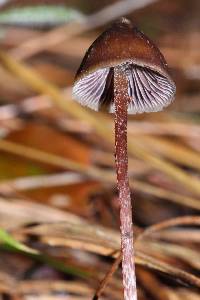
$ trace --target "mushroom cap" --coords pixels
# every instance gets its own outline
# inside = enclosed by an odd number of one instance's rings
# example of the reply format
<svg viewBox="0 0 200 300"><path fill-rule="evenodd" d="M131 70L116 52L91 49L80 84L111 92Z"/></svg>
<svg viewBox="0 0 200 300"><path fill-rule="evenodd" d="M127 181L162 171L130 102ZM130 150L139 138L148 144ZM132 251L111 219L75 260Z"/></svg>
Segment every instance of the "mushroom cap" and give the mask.
<svg viewBox="0 0 200 300"><path fill-rule="evenodd" d="M172 102L175 92L175 85L170 76L166 62L163 56L155 44L135 26L129 20L122 18L100 35L92 44L87 51L79 68L75 77L75 81L73 89L73 96L78 102L95 110L99 110L102 106L106 106L108 111L114 112L114 76L115 68L120 66L124 69L124 73L128 80L129 85L128 92L130 99L128 110L129 113L137 113L158 111Z"/></svg>

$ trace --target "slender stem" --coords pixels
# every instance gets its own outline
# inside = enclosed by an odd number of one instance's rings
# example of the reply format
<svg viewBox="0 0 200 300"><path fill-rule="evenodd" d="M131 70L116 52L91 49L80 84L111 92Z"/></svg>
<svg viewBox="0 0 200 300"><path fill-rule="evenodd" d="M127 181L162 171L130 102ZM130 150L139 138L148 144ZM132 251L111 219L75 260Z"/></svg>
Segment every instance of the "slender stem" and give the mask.
<svg viewBox="0 0 200 300"><path fill-rule="evenodd" d="M116 164L117 180L117 184L119 195L120 208L121 236L122 260L123 285L124 287L124 300L137 300L136 280L135 271L134 255L133 240L133 233L132 212L130 192L128 177L128 166L127 143L127 111L128 103L130 99L128 93L128 83L122 67L117 67L119 68L115 68L114 75L114 90L115 112L115 156Z"/></svg>

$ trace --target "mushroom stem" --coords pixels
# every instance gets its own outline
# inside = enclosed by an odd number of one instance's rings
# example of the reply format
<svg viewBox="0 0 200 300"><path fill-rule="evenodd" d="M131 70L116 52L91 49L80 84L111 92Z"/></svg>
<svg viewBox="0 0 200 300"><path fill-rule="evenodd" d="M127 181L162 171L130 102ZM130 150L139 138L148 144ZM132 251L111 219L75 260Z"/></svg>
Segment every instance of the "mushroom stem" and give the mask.
<svg viewBox="0 0 200 300"><path fill-rule="evenodd" d="M131 200L128 176L128 166L127 143L127 109L130 98L128 94L128 81L124 74L124 70L123 66L115 67L114 74L114 90L115 112L115 159L116 163L117 183L119 198L120 207L121 237L122 259L122 272L123 276L124 296L124 300L137 300L136 280L135 271L134 255L133 238L133 232L132 211Z"/></svg>

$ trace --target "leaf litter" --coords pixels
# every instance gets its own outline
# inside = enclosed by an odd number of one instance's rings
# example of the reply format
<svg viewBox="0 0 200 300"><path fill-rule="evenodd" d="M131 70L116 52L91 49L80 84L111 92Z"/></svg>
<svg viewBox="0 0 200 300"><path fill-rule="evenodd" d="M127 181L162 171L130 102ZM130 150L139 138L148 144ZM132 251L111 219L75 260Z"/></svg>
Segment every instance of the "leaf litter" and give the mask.
<svg viewBox="0 0 200 300"><path fill-rule="evenodd" d="M87 25L80 26L79 21L74 21L64 26L55 28L58 22L49 22L51 26L44 30L34 14L38 7L33 8L34 29L32 19L27 26L14 27L5 25L2 30L0 60L1 58L0 83L1 96L0 119L1 133L0 186L0 298L13 299L92 299L101 282L105 278L105 285L99 295L101 299L122 299L122 288L119 261L115 264L116 260L119 256L120 240L118 229L118 212L119 208L116 194L113 153L113 126L111 118L104 114L98 115L75 104L71 98L71 85L74 73L80 61L84 51L96 35L96 26L84 35ZM168 111L153 115L141 116L129 119L129 136L130 184L136 204L135 211L136 257L139 299L194 300L199 298L200 279L199 272L200 223L199 218L200 201L199 160L199 84L198 67L199 59L199 43L197 9L192 1L191 17L186 20L187 4L180 5L179 1L167 4L161 2L157 4L153 4L133 13L133 17L140 20L142 27L160 43L162 50L173 69L173 75L178 87L176 101ZM175 20L181 29L177 32L172 31L174 25L169 22L169 16L177 16L178 11L182 19ZM12 11L18 10L22 15L28 6L20 10L20 6L15 7L16 0ZM152 14L153 25L150 30L148 18ZM105 277L109 272L115 263L110 277ZM55 5L55 1L50 0L48 5ZM156 16L163 15L162 19L154 18L156 11ZM6 5L0 16L6 13ZM9 11L13 4L8 3Z"/></svg>

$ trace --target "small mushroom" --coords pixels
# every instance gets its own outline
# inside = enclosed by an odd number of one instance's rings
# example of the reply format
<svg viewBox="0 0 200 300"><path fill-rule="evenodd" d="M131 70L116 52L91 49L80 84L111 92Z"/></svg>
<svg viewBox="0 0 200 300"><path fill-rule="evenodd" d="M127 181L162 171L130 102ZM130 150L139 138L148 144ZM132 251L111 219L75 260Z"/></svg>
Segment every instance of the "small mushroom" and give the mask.
<svg viewBox="0 0 200 300"><path fill-rule="evenodd" d="M114 113L115 109L114 92L114 75L116 67L120 67L128 81L128 93L130 98L128 105L128 113L132 114L139 113L160 111L164 107L168 106L173 100L175 92L175 85L169 74L166 62L163 56L153 42L135 27L129 20L123 18L115 23L107 30L98 37L88 49L75 77L75 82L73 90L73 95L75 99L83 105L88 107L97 111L102 109L106 109L110 112Z"/></svg>
<svg viewBox="0 0 200 300"><path fill-rule="evenodd" d="M122 263L122 267L124 291L124 299L129 300L137 300L134 256L133 239L132 212L130 192L128 177L127 133L127 112L131 114L147 112L156 112L167 106L172 102L175 92L175 85L169 74L166 62L163 56L154 43L134 26L129 20L122 18L99 36L90 47L86 53L75 77L75 81L73 89L73 97L83 105L95 110L104 110L115 114L115 154L118 192L119 192L121 231Z"/></svg>

